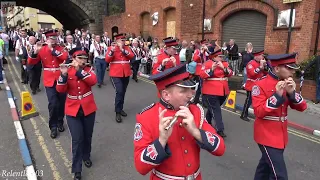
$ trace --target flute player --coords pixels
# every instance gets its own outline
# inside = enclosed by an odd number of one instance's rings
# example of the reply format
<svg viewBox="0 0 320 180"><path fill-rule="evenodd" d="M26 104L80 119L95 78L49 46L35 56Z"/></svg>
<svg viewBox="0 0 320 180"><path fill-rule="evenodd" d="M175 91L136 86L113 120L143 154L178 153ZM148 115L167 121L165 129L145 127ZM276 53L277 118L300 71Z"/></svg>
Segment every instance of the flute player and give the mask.
<svg viewBox="0 0 320 180"><path fill-rule="evenodd" d="M159 102L154 103L143 109L143 111L137 115L134 136L134 160L136 169L140 174L145 175L152 171L150 179L156 180L187 179L201 180L200 161L200 148L207 150L213 155L218 156L222 156L225 151L225 146L223 138L219 136L211 125L205 120L203 108L199 105L190 104L188 107L183 106L188 103L195 93L196 83L189 79L190 75L186 69L186 65L181 65L167 69L162 72L150 77L155 83L161 97ZM178 116L177 122L170 128L167 131L166 128L170 123L174 116Z"/></svg>

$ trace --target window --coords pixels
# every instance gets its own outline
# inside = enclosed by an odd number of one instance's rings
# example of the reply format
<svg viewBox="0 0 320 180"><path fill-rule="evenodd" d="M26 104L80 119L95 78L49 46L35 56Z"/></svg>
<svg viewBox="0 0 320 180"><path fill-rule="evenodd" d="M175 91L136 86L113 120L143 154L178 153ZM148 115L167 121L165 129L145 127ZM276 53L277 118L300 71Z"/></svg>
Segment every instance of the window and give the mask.
<svg viewBox="0 0 320 180"><path fill-rule="evenodd" d="M52 29L52 26L55 24L51 23L37 23L39 24L39 28L42 29L49 28L47 29Z"/></svg>

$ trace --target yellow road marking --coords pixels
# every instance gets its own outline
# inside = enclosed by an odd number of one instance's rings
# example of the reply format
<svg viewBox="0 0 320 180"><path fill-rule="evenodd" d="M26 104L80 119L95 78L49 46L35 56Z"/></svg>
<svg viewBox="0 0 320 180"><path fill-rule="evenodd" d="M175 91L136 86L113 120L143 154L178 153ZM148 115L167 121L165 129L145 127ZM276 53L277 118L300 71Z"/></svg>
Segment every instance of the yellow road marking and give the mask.
<svg viewBox="0 0 320 180"><path fill-rule="evenodd" d="M60 141L56 139L53 139L55 146L55 147L59 153L60 156L63 160L64 161L64 165L68 168L69 173L71 174L71 170L72 162L67 158L66 153L62 147ZM48 126L49 126L48 123L42 115L40 114L39 116L42 121ZM19 74L17 68L12 64L9 65L13 65L12 66L14 70L16 75L19 76ZM37 110L38 108L39 110L39 107L35 101L33 102ZM25 84L23 87L25 91L28 91L28 89ZM9 58L11 62L13 62L10 56Z"/></svg>
<svg viewBox="0 0 320 180"><path fill-rule="evenodd" d="M300 137L313 142L320 144L320 138L315 137L311 135L300 132L293 129L292 128L288 128L288 133L292 134L296 136ZM147 83L155 85L154 84L154 82L144 78L139 77L139 80L143 81ZM228 110L229 109L221 108L225 111L238 115L240 115L240 113Z"/></svg>
<svg viewBox="0 0 320 180"><path fill-rule="evenodd" d="M39 130L36 121L35 122L34 118L30 118L30 122L32 123L34 130L35 134L37 137L38 142L48 162L53 174L54 179L56 180L60 180L62 179L59 172L58 171L56 166L55 165L54 161L51 156L51 154L49 151L44 139ZM11 65L8 65L10 74L12 75L12 79L14 83L16 88L17 88L18 92L21 92L21 90L15 79L14 75L10 66ZM8 64L10 64L9 62Z"/></svg>

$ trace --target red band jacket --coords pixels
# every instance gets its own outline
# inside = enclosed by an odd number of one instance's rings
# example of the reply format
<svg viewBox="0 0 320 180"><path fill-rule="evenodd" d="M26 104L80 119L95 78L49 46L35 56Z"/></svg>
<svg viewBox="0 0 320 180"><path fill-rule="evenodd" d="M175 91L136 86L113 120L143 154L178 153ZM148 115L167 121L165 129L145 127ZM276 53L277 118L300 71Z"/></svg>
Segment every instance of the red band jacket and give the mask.
<svg viewBox="0 0 320 180"><path fill-rule="evenodd" d="M255 60L252 60L247 64L246 68L247 76L247 80L245 84L245 90L250 91L251 91L252 87L254 84L254 82L259 80L266 75L268 71L267 70L266 68L261 70L260 67L260 63Z"/></svg>
<svg viewBox="0 0 320 180"><path fill-rule="evenodd" d="M284 149L288 142L287 121L288 105L293 109L300 111L304 111L307 107L307 103L299 93L294 92L291 94L284 92L282 96L279 96L276 92L276 85L279 81L276 75L271 72L262 80L256 82L252 89L252 99L254 114L256 118L254 124L254 140L259 144L276 148L280 149Z"/></svg>
<svg viewBox="0 0 320 180"><path fill-rule="evenodd" d="M109 73L110 77L128 77L132 75L130 61L134 56L134 54L129 46L124 46L122 52L118 46L117 45L114 51L111 50L111 46L109 47L108 47L105 59L107 63L110 63L109 70L110 68Z"/></svg>
<svg viewBox="0 0 320 180"><path fill-rule="evenodd" d="M46 45L44 45L37 54L31 53L28 58L28 64L33 65L37 64L40 60L42 62L43 72L43 82L45 87L53 87L55 82L57 81L60 75L60 70L59 65L64 62L68 59L68 53L63 47L58 45L52 50Z"/></svg>
<svg viewBox="0 0 320 180"><path fill-rule="evenodd" d="M202 94L210 95L223 96L228 95L230 91L229 90L228 81L228 77L232 76L233 72L228 66L230 65L227 62L223 61L222 63L224 67L224 68L219 67L217 66L212 72L212 66L215 62L211 60L207 60L204 64L200 73L200 77L203 79L202 90Z"/></svg>
<svg viewBox="0 0 320 180"><path fill-rule="evenodd" d="M89 115L97 110L97 106L96 105L91 87L95 85L97 82L96 76L92 67L87 66L82 69L77 70L73 67L68 69L68 74L65 76L61 74L59 77L56 88L58 92L67 93L65 108L65 114L67 115L76 117L80 107L81 106L83 110L85 116Z"/></svg>
<svg viewBox="0 0 320 180"><path fill-rule="evenodd" d="M185 176L196 173L200 166L200 158L199 154L201 148L207 150L213 155L218 156L222 156L225 151L224 139L219 136L211 125L205 120L203 108L199 105L190 105L189 108L191 112L194 116L194 120L197 127L199 127L202 139L202 143L196 140L181 124L182 120L180 117L177 122L173 127L173 131L164 149L159 141L159 106L163 109L167 108L168 110L164 116L174 116L177 111L169 104L160 99L160 102L152 104L146 108L139 114L137 116L137 121L135 126L134 141L134 160L136 169L140 174L145 175L153 169L150 179L156 180L160 180L159 175L160 173L172 176ZM196 179L201 180L201 172Z"/></svg>
<svg viewBox="0 0 320 180"><path fill-rule="evenodd" d="M180 59L178 54L176 54L173 56L176 60L176 64L175 65L172 61L168 61L163 67L162 63L164 59L172 57L169 55L164 51L158 55L157 58L157 62L153 64L152 74L156 74L165 70L166 69L171 68L177 65L180 65Z"/></svg>

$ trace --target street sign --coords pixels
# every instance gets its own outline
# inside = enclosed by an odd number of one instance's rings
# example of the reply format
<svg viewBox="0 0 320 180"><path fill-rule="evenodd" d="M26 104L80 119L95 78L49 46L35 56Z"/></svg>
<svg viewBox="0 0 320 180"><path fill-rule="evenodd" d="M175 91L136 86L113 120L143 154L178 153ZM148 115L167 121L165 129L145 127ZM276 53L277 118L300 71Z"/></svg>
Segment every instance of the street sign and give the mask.
<svg viewBox="0 0 320 180"><path fill-rule="evenodd" d="M283 0L283 2L284 4L289 3L302 2L302 0Z"/></svg>

